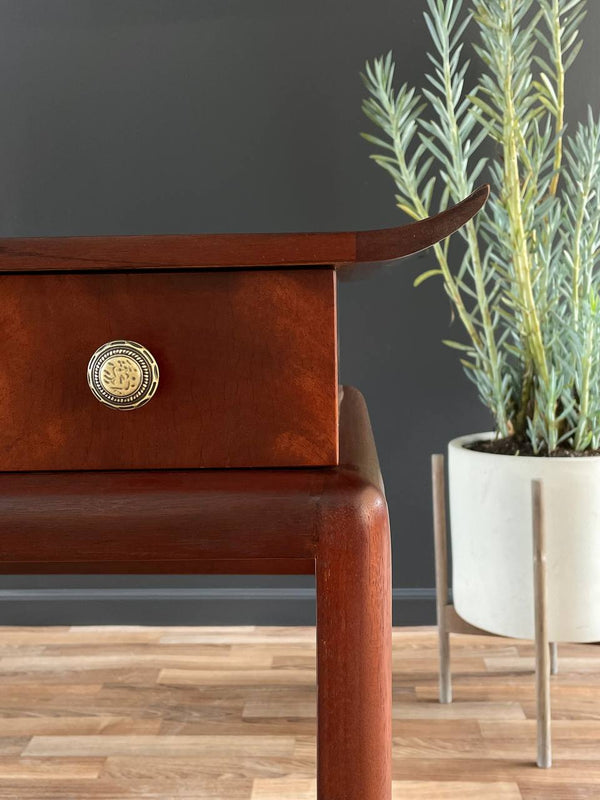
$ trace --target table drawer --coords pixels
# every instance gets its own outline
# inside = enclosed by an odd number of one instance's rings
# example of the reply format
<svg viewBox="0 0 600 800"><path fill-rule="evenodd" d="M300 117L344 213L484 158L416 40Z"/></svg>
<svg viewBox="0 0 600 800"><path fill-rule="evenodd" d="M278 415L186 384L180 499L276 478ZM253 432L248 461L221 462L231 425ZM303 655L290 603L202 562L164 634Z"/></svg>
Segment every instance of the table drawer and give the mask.
<svg viewBox="0 0 600 800"><path fill-rule="evenodd" d="M338 463L335 279L333 268L133 273L0 274L0 471L315 466ZM99 347L116 339L139 343L155 358L159 371L157 391L145 404L126 410L105 405L89 388L87 373L90 358Z"/></svg>

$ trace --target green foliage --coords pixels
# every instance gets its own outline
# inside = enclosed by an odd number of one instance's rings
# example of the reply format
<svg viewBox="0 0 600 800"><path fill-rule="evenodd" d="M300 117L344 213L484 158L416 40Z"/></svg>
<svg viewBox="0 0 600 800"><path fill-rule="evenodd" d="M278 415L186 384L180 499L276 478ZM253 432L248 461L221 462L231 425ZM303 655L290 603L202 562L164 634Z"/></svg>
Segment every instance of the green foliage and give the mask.
<svg viewBox="0 0 600 800"><path fill-rule="evenodd" d="M492 184L492 195L484 211L462 229L463 251L456 264L449 261L448 241L434 247L438 266L420 275L414 285L439 275L466 335L466 342L445 341L459 352L465 371L494 417L499 435L528 439L537 453L551 453L560 446L580 451L600 448L600 124L592 115L569 136L565 129L565 76L581 47L579 27L585 15L585 0L466 0L427 0L426 22L431 38L430 69L422 94L405 84L395 89L392 53L367 63L363 79L368 93L363 105L364 113L382 133L362 135L378 149L371 157L395 180L397 206L414 219L421 219L464 198L483 177ZM462 42L468 25L476 28L478 68L470 71ZM471 72L477 72L476 85L465 88Z"/></svg>

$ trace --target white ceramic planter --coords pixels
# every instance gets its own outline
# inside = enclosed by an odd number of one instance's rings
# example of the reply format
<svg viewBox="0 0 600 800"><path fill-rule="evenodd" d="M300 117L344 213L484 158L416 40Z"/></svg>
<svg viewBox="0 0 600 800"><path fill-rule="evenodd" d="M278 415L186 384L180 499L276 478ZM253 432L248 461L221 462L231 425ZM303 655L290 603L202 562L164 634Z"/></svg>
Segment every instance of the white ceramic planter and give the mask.
<svg viewBox="0 0 600 800"><path fill-rule="evenodd" d="M469 623L493 633L520 638L534 639L533 565L531 499L531 479L543 480L546 517L548 580L548 620L550 641L600 642L600 457L572 458L550 458L518 457L477 452L466 449L463 444L494 436L488 433L458 438L449 443L449 482L453 585L453 600L457 613Z"/></svg>

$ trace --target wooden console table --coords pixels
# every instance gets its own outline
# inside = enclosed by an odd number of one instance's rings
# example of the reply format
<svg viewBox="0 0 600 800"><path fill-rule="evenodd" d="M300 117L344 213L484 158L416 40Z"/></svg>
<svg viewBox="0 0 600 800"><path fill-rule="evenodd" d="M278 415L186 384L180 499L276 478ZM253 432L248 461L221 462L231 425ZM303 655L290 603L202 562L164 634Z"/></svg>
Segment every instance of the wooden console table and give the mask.
<svg viewBox="0 0 600 800"><path fill-rule="evenodd" d="M349 272L359 264L400 258L445 238L475 214L488 196L486 187L440 216L397 229L345 234L129 237L0 240L0 570L3 574L198 574L203 573L316 574L318 661L318 800L389 800L391 793L391 593L389 524L384 492L365 404L358 390L337 385L336 271Z"/></svg>

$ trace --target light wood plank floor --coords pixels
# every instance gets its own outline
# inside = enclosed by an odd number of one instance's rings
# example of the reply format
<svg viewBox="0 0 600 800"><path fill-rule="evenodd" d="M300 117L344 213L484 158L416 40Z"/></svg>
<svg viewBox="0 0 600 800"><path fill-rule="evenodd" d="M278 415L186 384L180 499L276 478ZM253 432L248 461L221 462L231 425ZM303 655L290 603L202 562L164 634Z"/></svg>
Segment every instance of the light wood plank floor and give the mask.
<svg viewBox="0 0 600 800"><path fill-rule="evenodd" d="M124 800L128 798L222 800L308 800L315 797L315 659L314 628L189 628L81 627L77 628L0 628L0 797L15 800ZM600 798L600 647L568 644L559 648L560 673L552 682L555 767L547 771L535 768L535 713L532 644L511 640L453 635L454 705L437 704L437 642L433 628L414 628L394 632L394 800L520 800Z"/></svg>

